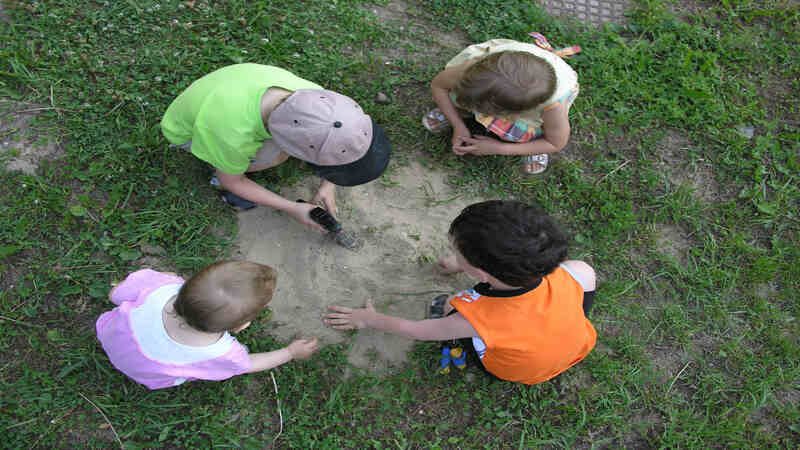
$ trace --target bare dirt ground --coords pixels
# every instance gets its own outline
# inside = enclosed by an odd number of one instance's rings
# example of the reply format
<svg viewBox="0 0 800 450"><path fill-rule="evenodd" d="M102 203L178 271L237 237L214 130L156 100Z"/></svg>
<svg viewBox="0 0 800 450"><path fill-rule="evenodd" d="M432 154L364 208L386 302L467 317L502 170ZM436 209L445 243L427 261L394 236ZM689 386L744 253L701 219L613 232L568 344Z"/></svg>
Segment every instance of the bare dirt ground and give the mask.
<svg viewBox="0 0 800 450"><path fill-rule="evenodd" d="M413 161L409 166L399 167L393 163L383 180L352 188L340 188L337 192L339 219L345 228L356 232L365 243L357 253L340 247L327 236L315 234L274 210L259 208L239 214L239 231L234 256L272 265L279 270L278 289L270 306L274 314L270 332L284 340L298 336L318 336L325 344L343 342L350 335L323 327L321 319L329 304L359 307L370 297L381 312L411 319L424 319L426 304L439 293L452 293L470 287L473 283L465 276L442 276L436 270L436 261L449 246L446 234L450 223L463 207L480 199L456 195L445 183L447 175ZM445 31L427 20L424 13L414 2L394 0L383 6L376 5L366 8L378 21L425 40L412 41L376 52L389 65L393 60L423 58L444 63L470 43L462 30ZM362 330L353 336L348 359L354 366L380 372L404 361L413 341L372 330ZM415 104L414 114L420 116L433 105L427 83L403 88L410 91L406 99L403 89L390 95L398 101ZM309 179L298 185L282 190L280 194L289 199L310 199L315 191L314 181Z"/></svg>
<svg viewBox="0 0 800 450"><path fill-rule="evenodd" d="M445 184L445 174L426 167L416 161L407 166L392 168L392 173L380 180L355 188L338 188L339 219L346 229L356 232L365 243L359 251L352 251L339 246L327 235L318 234L303 227L287 216L267 208L258 208L238 214L239 232L234 256L273 266L279 271L278 287L270 306L273 312L271 333L283 339L305 336L318 336L325 344L342 342L350 335L325 328L320 318L331 304L362 307L367 299L373 299L378 311L411 319L423 319L427 302L439 293L451 293L470 287L472 282L463 275L445 276L436 272L436 259L448 249L447 231L450 223L464 206L480 200L457 195ZM410 340L370 330L362 330L353 337L349 360L354 366L381 371L406 360L406 354L412 344ZM314 194L315 180L309 179L300 184L280 191L285 198L309 198Z"/></svg>
<svg viewBox="0 0 800 450"><path fill-rule="evenodd" d="M35 175L36 170L42 161L56 159L63 153L56 138L49 132L35 129L32 125L34 119L43 109L51 109L40 105L23 103L7 99L0 98L0 158L7 159L5 170L12 171L20 171L30 175Z"/></svg>

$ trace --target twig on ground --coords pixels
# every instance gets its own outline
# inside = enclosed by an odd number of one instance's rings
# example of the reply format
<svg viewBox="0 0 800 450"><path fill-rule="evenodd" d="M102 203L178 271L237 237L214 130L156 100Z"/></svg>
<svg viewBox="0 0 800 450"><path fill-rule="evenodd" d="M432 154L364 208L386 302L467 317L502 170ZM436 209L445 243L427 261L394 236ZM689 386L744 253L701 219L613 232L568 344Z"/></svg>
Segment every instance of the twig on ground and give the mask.
<svg viewBox="0 0 800 450"><path fill-rule="evenodd" d="M108 112L107 115L109 116L120 107L125 103L124 99L123 101L121 101Z"/></svg>
<svg viewBox="0 0 800 450"><path fill-rule="evenodd" d="M658 323L648 335L646 339L645 338L645 342L649 342L649 341L652 336L660 326L663 322L664 321L662 321Z"/></svg>
<svg viewBox="0 0 800 450"><path fill-rule="evenodd" d="M55 110L59 112L62 111L60 108L52 107L40 107L36 108L33 108L21 110L11 111L7 112L1 116L4 117L13 114L18 114L35 112L49 110Z"/></svg>
<svg viewBox="0 0 800 450"><path fill-rule="evenodd" d="M598 180L594 185L598 185L604 180L616 172L624 167L632 161L630 160L626 160L625 162L621 164L611 171Z"/></svg>
<svg viewBox="0 0 800 450"><path fill-rule="evenodd" d="M505 428L510 425L519 425L522 423L520 422L515 420L511 420L507 422L493 435L497 436L501 436L500 435Z"/></svg>
<svg viewBox="0 0 800 450"><path fill-rule="evenodd" d="M276 381L274 375L272 371L270 371L270 374L276 396L276 402L279 414L280 426L278 434L274 437L272 443L272 447L274 448L275 443L278 438L282 433L283 429L283 424L282 413L278 396L278 390Z"/></svg>
<svg viewBox="0 0 800 450"><path fill-rule="evenodd" d="M675 383L680 376L690 364L691 362L692 361L688 361L684 366L673 379L668 388L666 392L667 393L669 393Z"/></svg>
<svg viewBox="0 0 800 450"><path fill-rule="evenodd" d="M126 206L132 193L135 183L132 183L129 188L128 192L123 203L121 207L121 209L124 209Z"/></svg>
<svg viewBox="0 0 800 450"><path fill-rule="evenodd" d="M51 83L50 88L50 103L52 108L56 111L59 116L61 115L61 111L60 109L55 107L54 100L53 86Z"/></svg>
<svg viewBox="0 0 800 450"><path fill-rule="evenodd" d="M82 397L88 402L100 413L107 423L114 434L117 441L121 449L125 449L116 431L113 426L113 425L107 417L103 412L97 405L84 395L80 392L77 393Z"/></svg>
<svg viewBox="0 0 800 450"><path fill-rule="evenodd" d="M14 428L25 425L29 423L34 422L38 419L37 418L33 418L28 420L11 425L5 428L6 431L11 429Z"/></svg>
<svg viewBox="0 0 800 450"><path fill-rule="evenodd" d="M16 323L25 326L36 328L43 328L43 327L39 325L31 324L11 318L0 315L0 320L4 320Z"/></svg>

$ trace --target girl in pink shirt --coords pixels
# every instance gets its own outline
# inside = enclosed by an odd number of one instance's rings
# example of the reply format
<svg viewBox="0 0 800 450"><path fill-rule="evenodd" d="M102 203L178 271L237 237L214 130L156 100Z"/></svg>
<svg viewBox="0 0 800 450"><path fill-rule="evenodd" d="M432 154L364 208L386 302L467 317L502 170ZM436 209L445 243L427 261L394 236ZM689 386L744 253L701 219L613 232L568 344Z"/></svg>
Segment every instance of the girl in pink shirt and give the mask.
<svg viewBox="0 0 800 450"><path fill-rule="evenodd" d="M276 273L271 267L246 261L221 261L208 266L187 281L171 273L162 273L147 269L132 273L111 291L110 300L119 306L103 314L96 322L97 335L112 364L127 376L151 389L167 388L197 379L210 380L223 380L236 375L267 370L295 359L307 359L318 349L317 339L293 341L289 346L276 351L252 354L231 335L247 328L271 300L276 281Z"/></svg>

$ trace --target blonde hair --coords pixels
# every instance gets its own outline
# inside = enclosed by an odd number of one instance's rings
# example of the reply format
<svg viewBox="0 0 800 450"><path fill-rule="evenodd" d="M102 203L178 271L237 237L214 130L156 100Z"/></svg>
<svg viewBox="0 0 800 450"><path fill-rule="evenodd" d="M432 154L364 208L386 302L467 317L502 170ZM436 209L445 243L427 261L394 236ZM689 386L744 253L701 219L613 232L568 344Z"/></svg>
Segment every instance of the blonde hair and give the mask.
<svg viewBox="0 0 800 450"><path fill-rule="evenodd" d="M554 68L544 59L527 52L517 51L504 51L488 55L467 68L454 89L457 103L462 107L486 114L499 115L525 111L542 104L554 94L556 87L556 76Z"/></svg>
<svg viewBox="0 0 800 450"><path fill-rule="evenodd" d="M275 288L277 275L275 270L268 266L247 261L222 261L207 266L187 281L181 288L173 305L175 312L192 327L205 332L217 332L233 330L253 320L271 300Z"/></svg>

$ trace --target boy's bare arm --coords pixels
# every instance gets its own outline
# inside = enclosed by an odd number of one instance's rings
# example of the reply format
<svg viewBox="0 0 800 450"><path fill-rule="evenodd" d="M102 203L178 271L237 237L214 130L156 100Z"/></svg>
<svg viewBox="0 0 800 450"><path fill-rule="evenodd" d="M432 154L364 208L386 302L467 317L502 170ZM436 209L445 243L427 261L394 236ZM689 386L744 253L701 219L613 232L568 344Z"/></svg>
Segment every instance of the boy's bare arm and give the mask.
<svg viewBox="0 0 800 450"><path fill-rule="evenodd" d="M328 314L324 318L325 323L335 329L344 330L366 328L371 328L406 337L417 340L437 341L478 336L477 332L461 314L454 314L444 318L418 321L413 321L383 314L376 312L370 301L365 308L356 309L338 306L330 306Z"/></svg>
<svg viewBox="0 0 800 450"><path fill-rule="evenodd" d="M322 227L311 220L309 213L316 206L308 203L299 203L288 200L283 197L268 190L251 180L243 174L229 174L216 169L216 175L222 187L234 194L258 204L271 207L285 212L299 222L321 232L326 231Z"/></svg>

